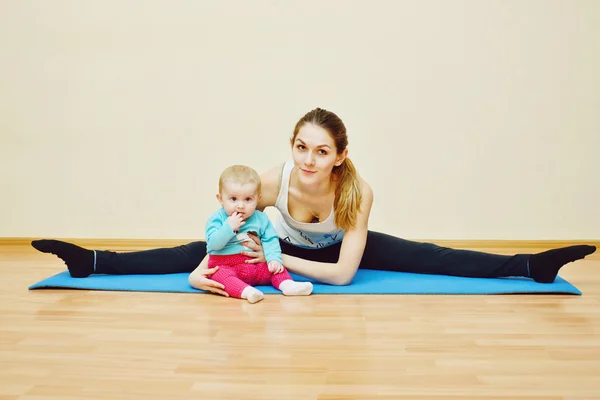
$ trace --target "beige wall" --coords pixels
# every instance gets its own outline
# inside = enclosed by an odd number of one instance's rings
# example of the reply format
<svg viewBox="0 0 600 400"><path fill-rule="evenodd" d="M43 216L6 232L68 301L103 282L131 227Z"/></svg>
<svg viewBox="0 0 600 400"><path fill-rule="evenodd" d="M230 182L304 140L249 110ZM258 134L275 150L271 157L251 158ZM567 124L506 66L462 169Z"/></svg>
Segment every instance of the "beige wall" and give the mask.
<svg viewBox="0 0 600 400"><path fill-rule="evenodd" d="M261 171L289 157L288 137L297 119L315 106L332 109L346 121L350 137L350 156L377 193L370 227L408 238L445 239L600 239L600 23L600 1L346 1L303 0L299 1L0 1L0 237L43 236L93 238L202 238L205 218L218 206L214 196L219 172L230 163L249 163Z"/></svg>

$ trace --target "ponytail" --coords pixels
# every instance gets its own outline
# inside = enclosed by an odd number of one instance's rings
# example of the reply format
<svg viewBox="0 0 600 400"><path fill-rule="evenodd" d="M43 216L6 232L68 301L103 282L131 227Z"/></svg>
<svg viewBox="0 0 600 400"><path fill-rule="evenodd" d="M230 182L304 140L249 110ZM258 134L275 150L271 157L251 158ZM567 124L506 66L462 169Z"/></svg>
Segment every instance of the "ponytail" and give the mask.
<svg viewBox="0 0 600 400"><path fill-rule="evenodd" d="M357 172L352 162L346 157L341 165L334 168L333 172L334 178L338 183L335 192L334 206L335 214L335 222L337 226L345 230L348 230L356 225L358 213L359 213L362 200L362 194L361 187Z"/></svg>

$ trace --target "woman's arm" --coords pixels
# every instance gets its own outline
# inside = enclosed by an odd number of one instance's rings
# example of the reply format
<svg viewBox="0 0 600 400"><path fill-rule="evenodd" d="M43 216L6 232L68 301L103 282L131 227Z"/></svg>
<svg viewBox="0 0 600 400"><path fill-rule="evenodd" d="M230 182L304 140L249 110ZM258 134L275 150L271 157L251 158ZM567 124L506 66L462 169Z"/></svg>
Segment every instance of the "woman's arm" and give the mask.
<svg viewBox="0 0 600 400"><path fill-rule="evenodd" d="M263 212L266 207L275 206L279 193L283 165L278 165L261 174L261 196L256 209Z"/></svg>
<svg viewBox="0 0 600 400"><path fill-rule="evenodd" d="M261 174L261 196L256 209L263 212L265 208L271 206L275 206L279 193L283 164L280 164ZM241 254L252 258L246 261L248 263L254 263L265 262L264 252L260 243L260 239L253 235L249 234L249 236L253 239L254 243L250 242L246 247L250 247L251 251L243 251Z"/></svg>
<svg viewBox="0 0 600 400"><path fill-rule="evenodd" d="M346 285L350 284L359 266L365 248L368 230L368 221L373 201L373 192L369 185L364 181L362 181L362 197L361 210L357 217L357 222L354 228L345 232L340 252L340 255L337 263L327 263L311 261L283 254L283 259L285 267L290 271L311 279L334 285Z"/></svg>

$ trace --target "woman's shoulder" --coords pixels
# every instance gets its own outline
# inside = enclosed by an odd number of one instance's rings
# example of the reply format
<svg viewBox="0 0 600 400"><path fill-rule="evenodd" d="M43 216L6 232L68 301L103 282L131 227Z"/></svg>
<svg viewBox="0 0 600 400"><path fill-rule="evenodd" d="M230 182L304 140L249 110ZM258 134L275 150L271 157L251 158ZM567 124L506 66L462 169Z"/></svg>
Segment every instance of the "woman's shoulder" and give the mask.
<svg viewBox="0 0 600 400"><path fill-rule="evenodd" d="M262 184L270 184L279 182L282 172L284 166L286 162L282 162L261 173Z"/></svg>
<svg viewBox="0 0 600 400"><path fill-rule="evenodd" d="M372 187L369 184L366 180L359 176L358 179L361 191L362 203L367 205L370 207L373 201L374 195Z"/></svg>
<svg viewBox="0 0 600 400"><path fill-rule="evenodd" d="M261 179L261 200L258 208L262 210L266 207L270 206L274 206L277 200L281 183L282 172L285 162L282 162L267 170L260 175Z"/></svg>

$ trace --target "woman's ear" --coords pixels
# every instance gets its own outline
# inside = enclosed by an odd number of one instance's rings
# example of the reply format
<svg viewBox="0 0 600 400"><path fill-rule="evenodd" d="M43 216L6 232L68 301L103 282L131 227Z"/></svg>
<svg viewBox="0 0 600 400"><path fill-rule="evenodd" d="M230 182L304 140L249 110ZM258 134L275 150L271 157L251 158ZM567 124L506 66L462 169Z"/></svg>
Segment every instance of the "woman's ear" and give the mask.
<svg viewBox="0 0 600 400"><path fill-rule="evenodd" d="M335 164L335 166L339 166L343 163L346 158L348 153L348 149L345 149L342 153L338 155Z"/></svg>

